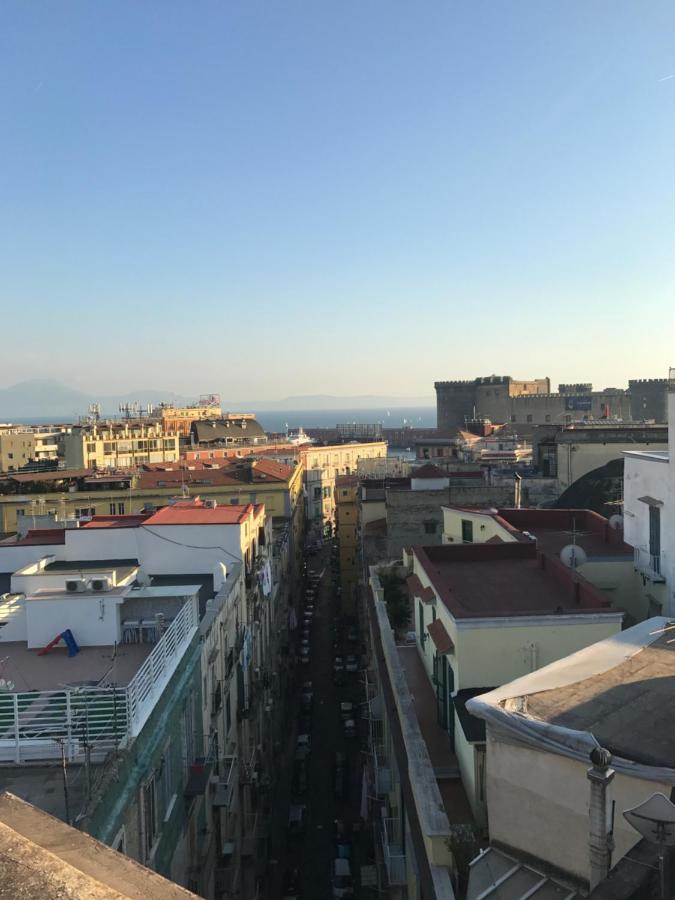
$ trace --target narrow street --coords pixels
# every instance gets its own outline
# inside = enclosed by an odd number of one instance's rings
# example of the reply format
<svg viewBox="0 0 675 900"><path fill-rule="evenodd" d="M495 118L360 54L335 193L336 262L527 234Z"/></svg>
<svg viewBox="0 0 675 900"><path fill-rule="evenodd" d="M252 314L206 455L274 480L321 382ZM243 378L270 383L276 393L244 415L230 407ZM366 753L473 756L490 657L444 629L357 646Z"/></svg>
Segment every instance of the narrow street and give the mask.
<svg viewBox="0 0 675 900"><path fill-rule="evenodd" d="M336 856L347 858L354 883L354 894L337 892L336 897L359 897L358 881L360 846L359 810L363 759L360 741L363 694L362 674L359 669L360 653L354 624L340 618L336 577L331 566L331 540L326 540L320 549L306 556L307 569L302 601L299 605L296 645L297 660L287 699L288 725L280 760L279 786L274 806L270 856L272 860L267 894L268 900L278 900L283 897L301 897L305 900L328 900L333 897L332 881ZM303 661L302 640L308 640L307 661ZM342 669L336 667L337 656L342 660ZM340 704L352 703L351 711Z"/></svg>

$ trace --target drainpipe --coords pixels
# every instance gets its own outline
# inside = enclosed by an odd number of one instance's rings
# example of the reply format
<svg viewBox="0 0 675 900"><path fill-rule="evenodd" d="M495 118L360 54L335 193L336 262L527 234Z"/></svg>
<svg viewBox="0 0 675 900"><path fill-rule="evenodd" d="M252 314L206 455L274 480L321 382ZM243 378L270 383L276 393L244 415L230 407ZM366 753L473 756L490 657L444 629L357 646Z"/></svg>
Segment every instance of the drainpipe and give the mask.
<svg viewBox="0 0 675 900"><path fill-rule="evenodd" d="M591 891L608 876L611 865L612 852L614 848L613 829L613 804L608 801L608 788L615 775L614 769L610 768L611 756L610 751L598 746L590 754L592 765L587 771L587 777L590 782L589 836L590 866L589 886Z"/></svg>

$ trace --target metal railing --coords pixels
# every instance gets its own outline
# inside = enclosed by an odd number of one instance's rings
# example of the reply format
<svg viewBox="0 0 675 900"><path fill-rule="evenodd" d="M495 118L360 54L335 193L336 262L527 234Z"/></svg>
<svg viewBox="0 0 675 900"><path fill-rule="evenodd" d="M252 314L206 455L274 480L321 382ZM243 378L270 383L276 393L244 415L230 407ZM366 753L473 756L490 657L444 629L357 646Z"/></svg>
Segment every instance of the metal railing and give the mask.
<svg viewBox="0 0 675 900"><path fill-rule="evenodd" d="M0 693L0 761L19 763L65 757L69 761L100 761L110 752L125 745L128 738L128 700L125 688L84 688L18 693Z"/></svg>
<svg viewBox="0 0 675 900"><path fill-rule="evenodd" d="M390 792L392 788L392 774L389 761L382 745L373 747L373 758L376 794L380 797Z"/></svg>
<svg viewBox="0 0 675 900"><path fill-rule="evenodd" d="M65 757L68 761L103 760L110 751L122 748L139 733L178 665L197 630L198 614L196 602L187 602L151 652L127 687L110 686L67 688L60 690L16 693L0 692L0 760L21 763Z"/></svg>
<svg viewBox="0 0 675 900"><path fill-rule="evenodd" d="M138 734L155 704L157 698L161 693L177 666L185 650L196 632L198 624L198 611L194 599L185 603L170 625L127 687L130 732L134 736Z"/></svg>
<svg viewBox="0 0 675 900"><path fill-rule="evenodd" d="M407 883L406 859L404 851L399 819L389 818L382 818L381 832L385 865L387 872L388 881L390 885L401 885Z"/></svg>
<svg viewBox="0 0 675 900"><path fill-rule="evenodd" d="M647 547L634 547L634 567L641 573L653 580L665 580L662 573L665 566L665 555L663 551L658 554L652 554Z"/></svg>

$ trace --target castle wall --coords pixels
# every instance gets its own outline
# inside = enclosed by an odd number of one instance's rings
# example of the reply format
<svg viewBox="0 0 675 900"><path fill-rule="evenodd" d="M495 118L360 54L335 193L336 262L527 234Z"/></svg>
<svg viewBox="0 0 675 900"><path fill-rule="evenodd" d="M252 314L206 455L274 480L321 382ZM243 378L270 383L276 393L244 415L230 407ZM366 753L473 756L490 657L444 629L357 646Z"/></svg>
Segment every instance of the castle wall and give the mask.
<svg viewBox="0 0 675 900"><path fill-rule="evenodd" d="M629 386L631 397L631 416L634 421L653 420L659 424L667 421L667 395L668 379L638 379L629 381Z"/></svg>
<svg viewBox="0 0 675 900"><path fill-rule="evenodd" d="M464 381L436 382L435 386L437 397L437 429L442 432L448 431L452 432L464 427L465 419L473 417L476 400L476 381Z"/></svg>

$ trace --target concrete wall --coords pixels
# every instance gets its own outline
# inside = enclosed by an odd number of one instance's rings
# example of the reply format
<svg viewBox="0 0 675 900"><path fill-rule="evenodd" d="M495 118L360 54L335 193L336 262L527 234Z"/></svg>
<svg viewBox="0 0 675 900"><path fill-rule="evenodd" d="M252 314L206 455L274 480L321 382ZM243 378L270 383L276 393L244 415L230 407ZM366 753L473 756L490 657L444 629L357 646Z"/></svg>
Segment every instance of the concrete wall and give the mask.
<svg viewBox="0 0 675 900"><path fill-rule="evenodd" d="M535 857L587 882L590 876L589 851L589 818L590 786L586 776L588 764L532 749L503 743L492 736L488 726L487 757L487 798L490 836L492 841L498 842ZM610 799L615 799L614 834L616 845L612 860L614 866L642 838L625 820L621 812L638 804L657 791L670 795L670 785L632 778L617 772L610 789Z"/></svg>
<svg viewBox="0 0 675 900"><path fill-rule="evenodd" d="M477 757L481 757L484 752L484 744L472 744L466 740L460 721L455 712L451 708L451 714L455 716L454 731L454 748L457 758L462 782L467 798L471 806L472 812L477 824L482 825L486 824L487 818L487 811L485 802L480 800L480 786L478 780L477 765L478 761Z"/></svg>
<svg viewBox="0 0 675 900"><path fill-rule="evenodd" d="M119 595L104 592L99 595L83 594L76 594L60 597L56 602L52 597L43 600L31 599L26 601L27 648L32 649L43 648L57 635L70 628L77 643L83 646L111 646L121 641L120 618L120 607L124 599Z"/></svg>
<svg viewBox="0 0 675 900"><path fill-rule="evenodd" d="M559 439L557 446L557 473L561 492L584 475L606 464L612 460L621 458L624 450L640 450L667 449L666 442L648 442L632 441L628 435L625 442L612 442L602 443L600 436L596 442L574 441L573 432L567 432L565 441Z"/></svg>
<svg viewBox="0 0 675 900"><path fill-rule="evenodd" d="M451 485L448 489L435 491L416 491L388 489L386 493L386 508L388 532L388 557L395 558L400 556L403 547L416 544L431 545L442 543L443 525L443 514L442 507L446 505L471 506L507 506L513 504L514 496L513 486L494 486L482 485ZM436 528L435 532L425 530L425 523L433 523Z"/></svg>
<svg viewBox="0 0 675 900"><path fill-rule="evenodd" d="M492 515L469 512L447 507L443 507L443 532L442 543L462 543L462 521L467 520L473 523L473 543L484 543L494 537L498 537L505 542L516 542L514 534L496 521Z"/></svg>

